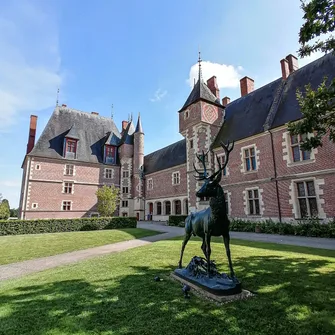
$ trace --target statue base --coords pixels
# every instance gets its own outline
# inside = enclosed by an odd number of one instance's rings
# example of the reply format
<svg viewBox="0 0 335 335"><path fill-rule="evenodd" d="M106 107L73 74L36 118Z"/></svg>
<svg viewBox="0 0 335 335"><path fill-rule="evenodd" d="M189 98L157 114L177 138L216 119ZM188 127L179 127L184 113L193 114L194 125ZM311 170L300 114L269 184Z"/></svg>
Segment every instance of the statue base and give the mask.
<svg viewBox="0 0 335 335"><path fill-rule="evenodd" d="M239 294L242 292L242 287L241 283L235 278L229 278L225 273L220 274L217 269L214 261L210 261L210 272L208 276L207 269L207 260L201 257L194 256L191 261L186 268L180 269L176 269L173 274L173 277L178 277L189 283L191 287L195 285L196 286L216 296L229 296Z"/></svg>

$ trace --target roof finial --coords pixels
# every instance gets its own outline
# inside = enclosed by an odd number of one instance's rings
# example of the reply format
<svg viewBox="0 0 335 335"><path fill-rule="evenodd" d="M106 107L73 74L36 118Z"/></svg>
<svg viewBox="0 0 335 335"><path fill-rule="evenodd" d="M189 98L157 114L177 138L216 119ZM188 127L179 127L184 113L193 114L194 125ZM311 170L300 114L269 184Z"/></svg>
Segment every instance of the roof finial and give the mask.
<svg viewBox="0 0 335 335"><path fill-rule="evenodd" d="M111 106L111 119L113 120L114 113L113 112L113 103Z"/></svg>
<svg viewBox="0 0 335 335"><path fill-rule="evenodd" d="M199 66L199 74L198 79L199 81L203 79L202 78L201 63L202 62L200 49L199 47L199 56L198 60Z"/></svg>
<svg viewBox="0 0 335 335"><path fill-rule="evenodd" d="M57 90L56 106L57 107L58 107L59 99L59 87Z"/></svg>
<svg viewBox="0 0 335 335"><path fill-rule="evenodd" d="M134 120L133 119L133 113L131 111L131 116L130 121Z"/></svg>

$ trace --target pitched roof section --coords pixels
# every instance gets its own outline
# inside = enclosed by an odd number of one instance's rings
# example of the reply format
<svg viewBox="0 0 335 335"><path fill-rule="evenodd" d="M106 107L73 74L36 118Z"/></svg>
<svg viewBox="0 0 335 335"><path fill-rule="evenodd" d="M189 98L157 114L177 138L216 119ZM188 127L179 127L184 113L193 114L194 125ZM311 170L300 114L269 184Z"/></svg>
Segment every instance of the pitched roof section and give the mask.
<svg viewBox="0 0 335 335"><path fill-rule="evenodd" d="M272 128L280 126L290 121L294 121L300 119L302 116L296 95L296 92L298 88L303 92L305 91L304 87L310 82L312 89L316 89L320 85L326 75L328 78L328 84L335 77L335 55L330 53L310 63L294 72L289 76L280 101L276 115L272 124Z"/></svg>
<svg viewBox="0 0 335 335"><path fill-rule="evenodd" d="M149 154L144 157L144 173L148 174L170 168L179 165L186 163L186 140L184 139L174 143L168 146Z"/></svg>
<svg viewBox="0 0 335 335"><path fill-rule="evenodd" d="M235 141L263 132L263 126L266 120L273 101L273 98L281 84L282 79L280 78L267 85L264 86L228 104L225 109L225 115L224 122L212 145L213 148L220 147L220 141L228 142L226 140Z"/></svg>
<svg viewBox="0 0 335 335"><path fill-rule="evenodd" d="M65 135L66 138L75 139L79 139L78 132L78 131L75 125L72 125L69 132L68 131L67 135Z"/></svg>
<svg viewBox="0 0 335 335"><path fill-rule="evenodd" d="M53 113L36 144L28 155L55 158L62 158L64 138L71 132L71 127L76 124L76 134L78 138L77 160L94 163L103 163L103 154L102 147L108 139L110 134L113 134L113 143L119 143L121 136L113 120L108 118L63 107L56 107Z"/></svg>
<svg viewBox="0 0 335 335"><path fill-rule="evenodd" d="M137 123L135 133L143 133L143 129L142 127L140 115L139 114Z"/></svg>
<svg viewBox="0 0 335 335"><path fill-rule="evenodd" d="M121 144L130 144L130 145L134 144L134 139L133 135L135 131L135 127L134 126L133 121L130 121L127 126L124 132L123 132L121 140Z"/></svg>
<svg viewBox="0 0 335 335"><path fill-rule="evenodd" d="M182 108L179 112L180 112L193 103L201 99L212 103L221 106L220 101L210 90L206 84L205 84L201 78L199 78L197 82L193 88L190 94Z"/></svg>
<svg viewBox="0 0 335 335"><path fill-rule="evenodd" d="M280 78L232 102L226 106L224 122L212 145L212 148L220 147L220 141L226 142L228 140L239 140L261 133L265 130L275 128L281 126L290 121L299 120L302 116L296 96L297 87L304 92L304 86L311 82L312 89L316 89L323 80L324 76L328 76L328 82L334 78L335 70L335 55L328 54L308 64L292 73L285 81Z"/></svg>

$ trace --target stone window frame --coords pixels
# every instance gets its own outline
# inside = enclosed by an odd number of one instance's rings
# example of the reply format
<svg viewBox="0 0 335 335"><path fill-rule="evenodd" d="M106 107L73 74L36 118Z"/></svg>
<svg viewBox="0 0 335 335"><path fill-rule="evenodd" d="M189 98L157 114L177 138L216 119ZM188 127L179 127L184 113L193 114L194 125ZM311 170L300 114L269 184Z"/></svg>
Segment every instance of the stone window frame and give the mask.
<svg viewBox="0 0 335 335"><path fill-rule="evenodd" d="M129 175L129 170L123 170L122 173L123 178L129 178L130 174Z"/></svg>
<svg viewBox="0 0 335 335"><path fill-rule="evenodd" d="M263 189L262 189L257 186L253 186L255 187L251 187L245 188L245 190L243 192L243 202L245 215L248 217L262 217L264 213L265 208L263 198ZM258 196L260 213L258 214L250 214L249 201L249 194L248 196L249 191L255 191L253 190L258 190Z"/></svg>
<svg viewBox="0 0 335 335"><path fill-rule="evenodd" d="M173 172L171 176L172 176L172 185L179 185L180 183L181 176L180 175L180 171L177 171Z"/></svg>
<svg viewBox="0 0 335 335"><path fill-rule="evenodd" d="M113 179L114 177L114 169L110 168L105 168L104 171L104 178L107 179ZM110 174L108 173L109 171L110 173Z"/></svg>
<svg viewBox="0 0 335 335"><path fill-rule="evenodd" d="M224 191L225 197L227 204L228 209L227 214L229 216L231 216L232 211L231 204L231 192L227 191Z"/></svg>
<svg viewBox="0 0 335 335"><path fill-rule="evenodd" d="M286 131L287 132L283 132L282 138L283 138L282 144L283 160L287 162L286 163L287 167L289 167L308 164L314 163L316 160L315 156L318 152L317 148L311 150L310 153L310 159L306 160L294 161L293 156L291 138L290 132ZM314 136L314 134L308 132L307 137L310 138Z"/></svg>
<svg viewBox="0 0 335 335"><path fill-rule="evenodd" d="M128 208L128 200L122 200L121 203L121 207L124 208Z"/></svg>
<svg viewBox="0 0 335 335"><path fill-rule="evenodd" d="M62 200L61 209L61 211L71 211L72 209L73 201L67 200ZM70 209L64 209L64 203L70 203Z"/></svg>
<svg viewBox="0 0 335 335"><path fill-rule="evenodd" d="M216 155L220 161L221 166L223 166L224 162L223 163L223 158L226 156L225 153L221 153ZM229 168L230 167L226 166L223 171L223 172L222 176L226 177L230 175L229 170ZM216 157L215 158L215 170L216 172L219 168L219 167Z"/></svg>
<svg viewBox="0 0 335 335"><path fill-rule="evenodd" d="M156 215L162 215L163 213L163 206L161 201L156 201L154 205L154 209L156 213ZM158 211L158 206L159 208L158 204L159 206L160 204L160 211Z"/></svg>
<svg viewBox="0 0 335 335"><path fill-rule="evenodd" d="M147 181L147 189L149 190L153 190L153 178L149 178Z"/></svg>
<svg viewBox="0 0 335 335"><path fill-rule="evenodd" d="M297 183L299 182L314 181L314 185L315 191L318 210L318 219L326 219L326 214L324 211L323 205L325 204L325 199L320 197L324 194L324 190L319 187L325 184L324 179L319 179L315 177L304 177L300 178L292 179L289 188L289 203L292 207L292 212L294 216L295 220L304 220L301 217L300 208L299 204L298 197Z"/></svg>
<svg viewBox="0 0 335 335"><path fill-rule="evenodd" d="M32 203L31 208L33 209L37 209L38 207L38 203Z"/></svg>
<svg viewBox="0 0 335 335"><path fill-rule="evenodd" d="M127 186L123 186L122 189L122 194L129 194L129 187Z"/></svg>
<svg viewBox="0 0 335 335"><path fill-rule="evenodd" d="M63 185L62 192L64 194L74 194L74 181L70 181L66 180L67 181L63 181L62 187ZM66 188L70 188L69 187L71 188L71 192L66 192ZM71 184L71 186L67 186L64 184Z"/></svg>
<svg viewBox="0 0 335 335"><path fill-rule="evenodd" d="M41 170L41 164L36 164L35 166L35 170Z"/></svg>
<svg viewBox="0 0 335 335"><path fill-rule="evenodd" d="M76 171L75 170L75 165L73 164L65 164L64 166L64 170L63 175L68 176L75 176L76 172L75 174ZM72 174L67 174L67 166L72 166Z"/></svg>
<svg viewBox="0 0 335 335"><path fill-rule="evenodd" d="M241 165L241 172L245 174L254 173L259 171L260 163L260 150L257 149L257 145L255 144L256 143L252 144L241 147L240 155L242 164ZM245 154L245 150L249 149L253 148L254 148L255 154L255 160L256 168L257 169L248 171L246 167L245 160L246 159Z"/></svg>

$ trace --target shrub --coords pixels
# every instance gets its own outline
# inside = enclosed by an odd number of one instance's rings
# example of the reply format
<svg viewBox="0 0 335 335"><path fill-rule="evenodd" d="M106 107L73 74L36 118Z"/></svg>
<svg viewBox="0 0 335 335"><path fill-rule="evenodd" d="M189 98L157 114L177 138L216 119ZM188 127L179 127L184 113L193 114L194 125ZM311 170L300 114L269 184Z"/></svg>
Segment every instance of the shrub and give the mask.
<svg viewBox="0 0 335 335"><path fill-rule="evenodd" d="M184 227L185 225L185 220L187 216L188 215L170 215L169 217L168 224L169 226L173 226Z"/></svg>
<svg viewBox="0 0 335 335"><path fill-rule="evenodd" d="M0 220L0 235L10 235L29 234L48 233L61 232L94 230L111 229L132 228L136 228L137 224L137 219L134 217L114 217L106 218L101 217L97 218L87 218L65 219L54 219L32 220L12 220L8 221Z"/></svg>

